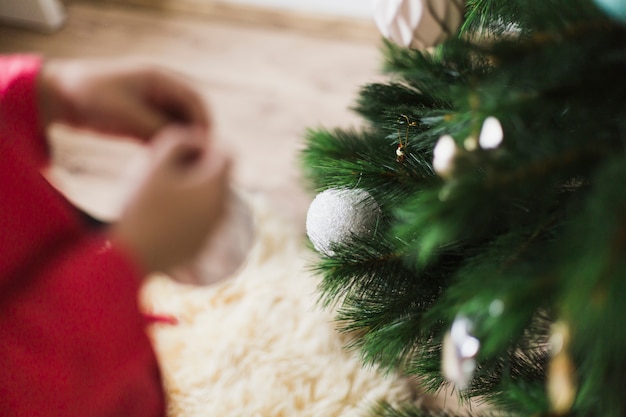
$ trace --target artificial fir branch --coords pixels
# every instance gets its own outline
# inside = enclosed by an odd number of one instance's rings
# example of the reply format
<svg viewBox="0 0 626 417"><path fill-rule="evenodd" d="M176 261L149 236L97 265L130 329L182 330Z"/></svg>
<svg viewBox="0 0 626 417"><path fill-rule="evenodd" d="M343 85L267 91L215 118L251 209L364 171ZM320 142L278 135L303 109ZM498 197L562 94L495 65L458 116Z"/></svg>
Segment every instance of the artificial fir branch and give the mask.
<svg viewBox="0 0 626 417"><path fill-rule="evenodd" d="M566 5L562 0L545 0L539 1L517 0L467 0L467 10L465 21L461 29L461 34L478 32L484 35L499 36L513 29L518 31L523 35L540 31L554 30L559 31L576 23L592 20L606 19L590 0L569 0Z"/></svg>
<svg viewBox="0 0 626 417"><path fill-rule="evenodd" d="M419 327L420 317L413 311L409 317L406 312L414 302L405 298L399 299L397 304L391 312L381 308L380 303L359 299L358 301L350 300L347 307L343 307L338 310L337 319L341 325L344 321L350 324L339 328L345 333L352 336L351 341L346 347L350 349L356 349L364 365L374 365L382 371L391 372L403 371L412 358L426 341L426 337L414 330ZM375 327L363 327L367 322L375 324ZM369 314L363 315L365 309ZM396 311L401 309L406 311Z"/></svg>
<svg viewBox="0 0 626 417"><path fill-rule="evenodd" d="M381 206L395 205L407 195L409 195L426 182L438 181L433 175L431 164L418 152L413 150L413 145L409 144L406 161L400 165L396 160L397 137L390 138L378 131L365 130L360 132L341 130L328 131L321 129L316 131L310 131L306 139L308 146L302 153L303 169L310 182L318 192L330 188L353 188L358 187L366 189L376 198ZM381 152L381 148L387 151Z"/></svg>
<svg viewBox="0 0 626 417"><path fill-rule="evenodd" d="M323 256L315 268L324 278L320 284L320 302L325 306L336 305L339 327L342 331L357 335L349 347L359 349L364 363L379 365L384 370L400 369L413 358L416 348L433 339L433 332L421 332L421 313L427 311L437 299L456 265L455 254L445 257L434 267L416 271L410 253L398 250L398 246L390 241L391 236L385 234L385 227L381 225L375 244L358 236L351 237L349 245L333 245L333 256Z"/></svg>
<svg viewBox="0 0 626 417"><path fill-rule="evenodd" d="M485 176L484 187L498 189L505 189L511 187L515 188L517 184L526 184L530 182L540 181L544 181L548 178L552 178L561 179L554 190L556 192L560 191L560 187L563 182L568 183L576 174L580 174L579 170L583 162L587 166L593 166L595 162L599 161L601 157L608 154L616 149L599 147L597 144L593 145L586 144L579 148L566 150L560 153L548 156L536 161L530 161L527 165L518 167L515 169L502 172L492 171Z"/></svg>
<svg viewBox="0 0 626 417"><path fill-rule="evenodd" d="M623 278L626 273L626 262L621 254L623 241L619 238L624 232L624 211L626 207L626 196L621 190L621 181L626 181L626 165L623 157L616 156L606 161L603 167L592 180L593 186L587 198L577 211L572 214L569 230L563 241L562 256L570 260L562 263L562 291L561 308L568 322L575 324L573 331L572 352L580 376L579 408L584 413L608 416L623 416L626 412L626 405L623 400L623 376L626 371L626 359L623 354L623 347L626 343L626 336L623 330L623 300L626 295L626 284ZM576 239L580 236L586 239Z"/></svg>
<svg viewBox="0 0 626 417"><path fill-rule="evenodd" d="M472 318L480 345L473 381L464 396L480 396L512 415L552 416L555 412L545 388L550 352L546 342L550 322L559 319L569 324L573 335L569 349L578 382L577 398L567 415L623 417L626 411L622 388L626 365L626 336L622 328L626 290L625 236L626 184L626 82L626 27L610 22L590 0L467 0L466 20L459 39L451 39L432 52L411 51L386 42L383 51L390 82L367 85L360 92L355 109L368 123L362 131L310 131L304 157L305 174L318 191L333 187L362 188L374 197L383 211L384 224L375 239L354 239L348 244L335 246L335 255L321 259L317 270L324 276L321 290L327 306L334 301L343 330L354 333L353 347L359 347L363 361L417 376L431 392L447 385L440 371L443 336L459 314ZM442 135L452 135L458 151L450 177L439 177L433 168L433 148ZM477 147L483 122L487 117L495 117L503 126L504 140L497 150ZM419 409L387 406L378 409L379 415L406 417L433 415ZM398 164L394 152L400 142L406 155Z"/></svg>
<svg viewBox="0 0 626 417"><path fill-rule="evenodd" d="M482 417L493 416L494 414L490 412L481 413L461 412L456 413L443 410L433 409L407 405L401 406L394 405L384 402L382 402L377 404L372 408L371 413L372 416L381 417Z"/></svg>
<svg viewBox="0 0 626 417"><path fill-rule="evenodd" d="M323 306L329 306L345 298L348 293L359 293L363 291L376 292L377 285L386 285L378 280L379 275L385 272L404 275L413 273L404 267L400 254L396 253L382 238L376 245L350 247L338 244L330 246L333 252L333 256L323 256L313 269L325 277L320 286L321 301ZM359 241L359 236L353 236L348 239L353 245Z"/></svg>

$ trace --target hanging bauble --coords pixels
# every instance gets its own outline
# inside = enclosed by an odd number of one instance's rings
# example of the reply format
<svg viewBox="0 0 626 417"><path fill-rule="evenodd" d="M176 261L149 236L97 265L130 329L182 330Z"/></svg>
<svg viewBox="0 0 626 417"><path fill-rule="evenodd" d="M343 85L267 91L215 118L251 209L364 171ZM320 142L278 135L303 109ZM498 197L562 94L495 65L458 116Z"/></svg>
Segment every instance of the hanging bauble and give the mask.
<svg viewBox="0 0 626 417"><path fill-rule="evenodd" d="M336 244L348 243L353 236L366 237L375 235L377 225L381 215L381 209L373 197L367 192L361 189L344 189L330 188L318 194L312 202L307 213L306 226L307 234L316 250L328 256L335 255L332 246Z"/></svg>
<svg viewBox="0 0 626 417"><path fill-rule="evenodd" d="M464 0L373 0L373 11L375 21L382 35L392 41L402 46L420 50L435 46L456 33L463 19L465 9Z"/></svg>
<svg viewBox="0 0 626 417"><path fill-rule="evenodd" d="M607 15L613 19L622 23L626 24L626 0L594 0L597 6L601 8Z"/></svg>
<svg viewBox="0 0 626 417"><path fill-rule="evenodd" d="M548 369L546 382L548 395L552 408L556 415L566 415L570 410L574 402L577 391L577 385L575 375L575 367L569 352L570 336L570 330L568 324L562 321L558 321L552 327L550 340L551 350L551 358Z"/></svg>
<svg viewBox="0 0 626 417"><path fill-rule="evenodd" d="M504 133L503 128L500 122L496 117L490 116L484 120L478 140L479 145L483 149L495 149L499 147L502 142L504 137Z"/></svg>
<svg viewBox="0 0 626 417"><path fill-rule="evenodd" d="M476 359L480 346L480 341L471 334L474 325L473 321L468 318L463 316L458 316L453 323L450 332L446 335L444 339L442 361L442 370L446 378L450 381L460 390L464 390L469 385L476 367Z"/></svg>
<svg viewBox="0 0 626 417"><path fill-rule="evenodd" d="M444 135L440 137L433 150L433 169L439 176L445 179L450 179L453 175L455 167L455 160L459 154L459 150L454 139L449 135Z"/></svg>

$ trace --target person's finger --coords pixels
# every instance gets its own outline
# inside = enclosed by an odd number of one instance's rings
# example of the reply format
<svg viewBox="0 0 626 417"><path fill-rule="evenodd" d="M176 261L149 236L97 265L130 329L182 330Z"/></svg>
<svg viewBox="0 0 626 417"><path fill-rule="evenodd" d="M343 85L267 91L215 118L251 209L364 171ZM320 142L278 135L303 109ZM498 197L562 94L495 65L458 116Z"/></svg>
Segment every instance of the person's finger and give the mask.
<svg viewBox="0 0 626 417"><path fill-rule="evenodd" d="M232 166L232 159L225 153L217 148L213 148L211 151L203 155L205 159L203 167L204 174L208 177L213 177L223 184L228 183L224 179L229 177Z"/></svg>
<svg viewBox="0 0 626 417"><path fill-rule="evenodd" d="M179 125L167 125L158 132L153 141L154 157L156 161L163 162L182 169L192 166L200 160L207 151L207 145L208 141L205 133L201 128Z"/></svg>
<svg viewBox="0 0 626 417"><path fill-rule="evenodd" d="M106 134L132 137L146 142L170 121L161 113L145 103L141 97L130 95L125 90L112 89L103 92L91 92L84 94L85 97L77 97L74 101L74 106L77 110L72 112L63 122L78 128L97 131Z"/></svg>
<svg viewBox="0 0 626 417"><path fill-rule="evenodd" d="M166 126L170 121L166 116L138 101L132 100L120 100L116 109L118 116L111 114L111 119L115 121L111 123L109 128L113 130L119 130L110 132L110 133L127 135L138 139L147 141ZM102 126L101 130L106 131L108 126ZM96 124L95 120L92 124Z"/></svg>
<svg viewBox="0 0 626 417"><path fill-rule="evenodd" d="M145 94L150 103L154 106L173 122L200 126L206 129L210 128L210 122L207 108L202 98L185 82L174 74L167 73L161 70L152 70L147 72L145 83L146 89Z"/></svg>

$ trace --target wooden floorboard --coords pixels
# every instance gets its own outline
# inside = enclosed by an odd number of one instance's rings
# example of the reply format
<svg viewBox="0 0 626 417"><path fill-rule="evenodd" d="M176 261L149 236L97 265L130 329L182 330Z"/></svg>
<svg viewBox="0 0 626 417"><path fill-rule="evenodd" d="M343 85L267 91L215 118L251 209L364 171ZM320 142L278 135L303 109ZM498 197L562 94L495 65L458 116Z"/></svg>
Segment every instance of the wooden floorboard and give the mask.
<svg viewBox="0 0 626 417"><path fill-rule="evenodd" d="M215 0L73 0L101 4L111 4L121 6L133 6L172 13L179 12L222 21L240 23L265 27L281 28L310 35L334 39L349 39L368 42L376 42L380 36L373 19L354 18L329 14L307 12L291 9L266 7ZM363 8L369 8L369 2L364 2Z"/></svg>
<svg viewBox="0 0 626 417"><path fill-rule="evenodd" d="M360 127L361 121L350 111L360 87L367 82L378 80L381 61L378 41L349 39L341 36L319 36L301 31L214 18L162 9L130 8L108 3L73 2L68 5L68 22L58 33L48 35L0 25L0 53L33 52L53 57L137 60L166 67L183 74L196 86L210 105L216 125L216 140L229 150L235 158L234 180L237 187L266 196L290 220L301 226L312 194L306 190L301 178L298 156L306 129L318 127Z"/></svg>

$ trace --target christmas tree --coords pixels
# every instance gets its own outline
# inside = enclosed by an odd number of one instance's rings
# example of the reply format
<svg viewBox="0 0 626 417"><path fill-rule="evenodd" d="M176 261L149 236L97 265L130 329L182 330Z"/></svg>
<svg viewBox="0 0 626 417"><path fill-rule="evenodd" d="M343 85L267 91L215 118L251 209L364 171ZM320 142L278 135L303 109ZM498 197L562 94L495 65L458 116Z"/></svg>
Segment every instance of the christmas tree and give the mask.
<svg viewBox="0 0 626 417"><path fill-rule="evenodd" d="M307 232L319 256L313 268L321 275L320 300L324 307L334 309L340 329L352 336L350 347L359 352L364 364L412 376L429 392L452 386L464 398L481 398L501 415L626 417L626 259L626 0L390 0L377 2L377 22L385 38L383 52L387 81L363 86L353 108L363 119L362 126L310 129L301 158L306 179L317 194L307 216ZM379 404L372 415L409 417L443 415L406 405Z"/></svg>

